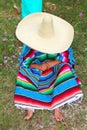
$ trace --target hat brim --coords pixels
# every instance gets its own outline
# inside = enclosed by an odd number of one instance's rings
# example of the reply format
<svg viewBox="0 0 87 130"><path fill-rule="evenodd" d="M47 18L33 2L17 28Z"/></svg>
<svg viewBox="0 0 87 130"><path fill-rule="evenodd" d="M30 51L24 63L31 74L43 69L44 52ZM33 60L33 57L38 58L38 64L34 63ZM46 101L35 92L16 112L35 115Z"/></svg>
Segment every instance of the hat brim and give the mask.
<svg viewBox="0 0 87 130"><path fill-rule="evenodd" d="M59 53L64 51L68 49L71 45L73 40L74 34L74 30L71 24L68 23L68 22L61 18L51 14L47 13L43 13L45 12L41 13L34 13L27 16L22 20L19 23L16 30L16 35L19 40L27 45L32 48L39 51L46 53ZM53 20L54 32L55 35L51 36L53 37L48 38L44 38L39 36L38 34L38 30L42 20L46 15L50 15L51 16Z"/></svg>

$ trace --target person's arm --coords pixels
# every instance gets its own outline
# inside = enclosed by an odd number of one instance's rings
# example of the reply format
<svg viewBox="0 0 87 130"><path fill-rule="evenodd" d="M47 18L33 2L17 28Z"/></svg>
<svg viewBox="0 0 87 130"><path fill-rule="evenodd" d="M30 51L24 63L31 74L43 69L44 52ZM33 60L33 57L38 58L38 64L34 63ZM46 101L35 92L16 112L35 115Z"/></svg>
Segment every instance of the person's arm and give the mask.
<svg viewBox="0 0 87 130"><path fill-rule="evenodd" d="M46 62L47 69L48 69L56 65L57 63L58 65L62 62L58 60L51 60Z"/></svg>
<svg viewBox="0 0 87 130"><path fill-rule="evenodd" d="M58 64L58 65L62 62L58 60L51 60L44 63L40 64L31 64L30 67L38 69L44 71L49 69L57 64Z"/></svg>

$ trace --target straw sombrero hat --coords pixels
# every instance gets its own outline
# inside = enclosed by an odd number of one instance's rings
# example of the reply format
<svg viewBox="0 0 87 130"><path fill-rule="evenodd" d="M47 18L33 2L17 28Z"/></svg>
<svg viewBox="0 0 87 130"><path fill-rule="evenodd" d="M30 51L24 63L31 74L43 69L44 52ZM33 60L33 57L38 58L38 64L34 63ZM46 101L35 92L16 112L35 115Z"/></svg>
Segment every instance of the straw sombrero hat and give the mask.
<svg viewBox="0 0 87 130"><path fill-rule="evenodd" d="M70 24L66 21L61 18L51 14L43 12L39 13L34 13L27 16L22 20L20 22L17 27L16 31L16 35L19 40L27 45L32 48L39 51L46 53L59 53L64 51L68 49L70 46L73 40L74 34L74 30L71 24Z"/></svg>

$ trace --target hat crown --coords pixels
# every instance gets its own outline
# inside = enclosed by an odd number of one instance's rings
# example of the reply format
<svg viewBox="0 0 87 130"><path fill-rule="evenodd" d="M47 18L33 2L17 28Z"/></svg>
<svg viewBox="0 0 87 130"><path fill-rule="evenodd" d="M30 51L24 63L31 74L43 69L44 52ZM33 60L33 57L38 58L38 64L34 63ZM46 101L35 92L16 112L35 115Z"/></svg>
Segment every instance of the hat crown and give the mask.
<svg viewBox="0 0 87 130"><path fill-rule="evenodd" d="M43 38L49 38L53 36L54 34L53 20L52 17L47 15L48 16L44 16L40 25L38 32L39 36Z"/></svg>

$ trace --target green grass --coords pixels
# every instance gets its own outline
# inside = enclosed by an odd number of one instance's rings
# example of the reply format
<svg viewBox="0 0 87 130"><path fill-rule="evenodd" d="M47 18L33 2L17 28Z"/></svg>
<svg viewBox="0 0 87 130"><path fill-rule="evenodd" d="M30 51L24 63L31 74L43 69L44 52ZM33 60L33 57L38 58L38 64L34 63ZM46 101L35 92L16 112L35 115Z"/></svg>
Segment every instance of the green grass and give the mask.
<svg viewBox="0 0 87 130"><path fill-rule="evenodd" d="M23 121L23 116L24 118L25 113L21 114L21 112L15 108L13 102L14 90L16 81L16 77L18 69L18 58L21 52L22 43L19 42L15 36L15 32L16 26L20 20L21 19L20 8L20 1L18 0L11 0L9 3L9 0L0 0L0 130L65 130L67 129L63 124L57 123L53 117L53 113L46 110L44 111L36 111L33 118L29 121L27 122ZM74 51L74 55L76 59L76 71L83 84L84 99L81 105L79 106L75 106L75 108L69 107L64 107L64 115L66 118L67 125L69 126L69 130L86 130L87 125L87 121L86 117L87 113L87 97L86 93L87 89L86 84L87 86L87 1L85 0L55 0L44 0L43 5L43 10L47 12L49 12L63 18L73 25L73 26L75 30L75 35L72 47ZM82 12L83 16L81 17L78 15ZM14 7L15 3L17 7L17 11Z"/></svg>

